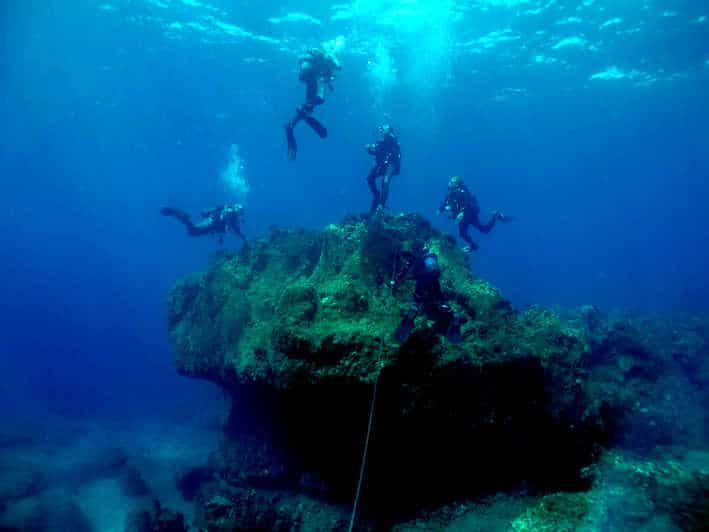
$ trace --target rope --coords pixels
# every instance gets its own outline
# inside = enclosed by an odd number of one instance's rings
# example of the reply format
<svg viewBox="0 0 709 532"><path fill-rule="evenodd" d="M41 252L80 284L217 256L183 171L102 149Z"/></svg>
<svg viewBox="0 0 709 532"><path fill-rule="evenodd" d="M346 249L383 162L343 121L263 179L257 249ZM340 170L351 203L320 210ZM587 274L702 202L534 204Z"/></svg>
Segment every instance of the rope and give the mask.
<svg viewBox="0 0 709 532"><path fill-rule="evenodd" d="M367 431L361 464L359 476L350 524L349 524L348 532L353 532L357 511L365 469L367 455L374 415L378 384L381 373L381 369L380 369L375 380L374 384L371 404Z"/></svg>

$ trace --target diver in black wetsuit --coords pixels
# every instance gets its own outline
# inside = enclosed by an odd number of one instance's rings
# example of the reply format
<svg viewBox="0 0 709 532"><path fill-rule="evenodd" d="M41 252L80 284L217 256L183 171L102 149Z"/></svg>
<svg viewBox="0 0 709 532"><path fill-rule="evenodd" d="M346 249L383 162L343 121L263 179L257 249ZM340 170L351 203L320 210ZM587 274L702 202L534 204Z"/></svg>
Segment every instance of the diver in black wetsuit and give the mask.
<svg viewBox="0 0 709 532"><path fill-rule="evenodd" d="M299 80L306 84L306 98L304 103L296 109L296 114L285 126L286 137L288 148L288 159L295 160L297 153L297 144L294 133L294 128L302 119L322 138L327 137L327 130L324 125L311 116L315 108L325 102L326 89L333 90L331 82L335 79L335 72L341 69L341 64L334 54L319 48L313 48L299 58Z"/></svg>
<svg viewBox="0 0 709 532"><path fill-rule="evenodd" d="M462 249L467 253L480 248L477 244L468 234L468 228L472 225L482 233L489 234L497 222L512 222L514 218L504 215L499 211L495 211L489 221L484 224L479 220L480 208L477 199L470 191L459 176L453 176L449 181L447 194L437 213L444 213L458 224L459 236L469 244Z"/></svg>
<svg viewBox="0 0 709 532"><path fill-rule="evenodd" d="M382 137L374 143L365 145L365 148L369 154L375 157L375 165L370 172L367 178L367 182L372 193L373 198L370 211L373 213L380 207L384 207L388 198L391 176L400 174L401 158L401 152L397 137L392 127L388 123L377 128ZM381 176L382 178L381 191L377 189L375 179Z"/></svg>
<svg viewBox="0 0 709 532"><path fill-rule="evenodd" d="M399 282L407 278L412 278L416 280L412 304L394 334L395 339L400 342L405 342L414 326L414 321L421 309L428 319L433 320L436 324L436 331L446 336L450 342L457 343L462 342L460 327L466 320L455 315L451 308L446 302L440 286L440 270L437 255L431 252L419 242L414 242L410 251L401 251L398 256L400 267L391 282L394 291Z"/></svg>
<svg viewBox="0 0 709 532"><path fill-rule="evenodd" d="M246 239L241 231L240 227L243 220L244 210L243 206L239 204L231 204L233 205L219 206L201 212L202 221L195 224L189 214L181 210L170 207L165 207L160 210L160 214L167 216L176 218L184 224L190 236L199 236L211 234L218 234L220 243L223 243L223 238L227 231L231 231L237 235L246 243Z"/></svg>

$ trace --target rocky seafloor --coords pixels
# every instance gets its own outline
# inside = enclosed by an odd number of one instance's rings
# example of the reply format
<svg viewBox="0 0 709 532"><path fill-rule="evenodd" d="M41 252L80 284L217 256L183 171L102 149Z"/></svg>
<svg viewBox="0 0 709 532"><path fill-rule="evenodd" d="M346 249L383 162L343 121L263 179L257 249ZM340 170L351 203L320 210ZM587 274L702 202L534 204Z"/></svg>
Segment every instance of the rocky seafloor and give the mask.
<svg viewBox="0 0 709 532"><path fill-rule="evenodd" d="M375 381L377 393L355 530L705 530L709 528L709 431L706 422L709 399L709 320L699 317L673 318L633 315L605 315L590 305L570 312L537 307L516 311L495 287L474 276L456 243L416 214L386 215L370 220L353 216L320 232L274 228L269 237L252 242L235 255L221 255L207 271L180 280L169 295L168 325L181 375L213 381L231 395L232 407L219 448L180 482L197 506L194 528L206 530L347 530L359 475ZM425 316L418 316L411 337L399 344L391 336L411 302L413 282L408 280L393 290L389 283L403 249L420 238L439 256L443 292L454 311L465 318L462 343L450 343Z"/></svg>

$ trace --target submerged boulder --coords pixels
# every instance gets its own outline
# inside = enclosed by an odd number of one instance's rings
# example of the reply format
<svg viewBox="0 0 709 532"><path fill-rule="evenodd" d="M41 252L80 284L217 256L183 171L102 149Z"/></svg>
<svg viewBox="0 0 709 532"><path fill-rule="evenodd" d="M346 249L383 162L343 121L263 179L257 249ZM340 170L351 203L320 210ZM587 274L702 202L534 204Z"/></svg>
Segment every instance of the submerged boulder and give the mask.
<svg viewBox="0 0 709 532"><path fill-rule="evenodd" d="M585 472L595 479L590 490L576 492L532 493L528 492L502 493L472 501L461 501L429 511L423 511L414 519L394 525L394 532L413 532L417 530L438 530L442 531L483 530L513 532L546 532L569 531L594 532L600 530L696 531L705 530L709 517L709 455L705 453L690 453L674 457L671 450L665 450L669 457L642 458L632 454L611 451Z"/></svg>
<svg viewBox="0 0 709 532"><path fill-rule="evenodd" d="M382 215L374 220L351 217L320 232L274 228L268 238L255 241L235 256L219 258L205 274L190 276L177 284L170 294L168 322L180 374L213 381L231 394L233 402L223 444L209 461L220 480L206 486L201 499L207 522L211 514L249 526L312 528L299 500L320 500L333 530L341 527L340 505L350 503L356 488L374 384L377 392L366 473L362 488L363 526L385 526L427 507L523 486L542 491L587 489L592 481L582 472L635 420L632 415L640 384L652 382L664 364L632 329L609 325L591 308L566 317L539 306L516 312L495 288L471 274L464 253L418 214ZM439 257L443 293L456 314L465 318L461 343L450 343L425 316L417 316L411 337L399 344L391 336L411 302L414 281L390 285L406 247L421 239ZM693 364L693 353L678 355L686 366ZM635 379L639 386L627 390L624 377ZM626 370L623 378L609 364Z"/></svg>

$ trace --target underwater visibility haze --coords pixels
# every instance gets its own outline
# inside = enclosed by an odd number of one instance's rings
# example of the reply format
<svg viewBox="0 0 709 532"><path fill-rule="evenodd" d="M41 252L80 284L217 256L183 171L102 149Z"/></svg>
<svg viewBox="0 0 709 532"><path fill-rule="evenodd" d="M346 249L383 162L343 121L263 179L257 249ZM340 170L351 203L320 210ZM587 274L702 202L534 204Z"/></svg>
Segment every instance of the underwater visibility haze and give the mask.
<svg viewBox="0 0 709 532"><path fill-rule="evenodd" d="M298 0L8 0L0 5L0 170L2 178L0 305L0 530L381 530L704 530L709 519L709 432L706 425L709 373L709 5L698 0ZM371 212L367 178L374 161L364 146L379 139L381 124L391 124L401 149L400 171L391 176L387 207ZM489 234L469 229L479 248L464 254L455 216L436 215L457 174L478 200L482 221L503 212ZM339 65L323 102L304 103L303 53L319 47L336 57ZM244 242L227 222L226 235L190 237L180 222L216 205L242 204L238 223ZM434 256L441 284L434 307L418 269L400 271L405 258L416 262L420 240ZM289 161L284 124L296 121L297 158ZM315 134L310 118L327 126L327 139ZM176 220L160 215L163 208L179 209ZM350 520L359 480L359 514Z"/></svg>

